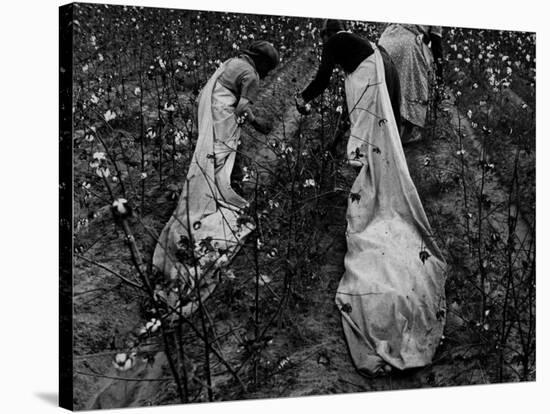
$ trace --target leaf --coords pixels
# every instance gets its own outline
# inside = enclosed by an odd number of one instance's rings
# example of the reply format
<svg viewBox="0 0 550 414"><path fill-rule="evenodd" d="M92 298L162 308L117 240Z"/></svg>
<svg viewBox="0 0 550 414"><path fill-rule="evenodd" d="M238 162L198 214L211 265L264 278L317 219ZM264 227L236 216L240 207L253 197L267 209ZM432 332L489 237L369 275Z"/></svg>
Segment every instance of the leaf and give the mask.
<svg viewBox="0 0 550 414"><path fill-rule="evenodd" d="M203 247L207 252L215 251L215 249L212 243L213 239L209 236L205 238L201 240L200 239L199 245Z"/></svg>
<svg viewBox="0 0 550 414"><path fill-rule="evenodd" d="M320 353L317 359L317 363L321 365L325 365L325 366L330 364L330 360L326 354L324 353Z"/></svg>
<svg viewBox="0 0 550 414"><path fill-rule="evenodd" d="M419 254L419 257L420 259L423 263L424 264L427 259L431 256L426 250L421 250Z"/></svg>
<svg viewBox="0 0 550 414"><path fill-rule="evenodd" d="M348 303L346 303L342 305L340 309L341 311L350 314L352 311L352 306Z"/></svg>
<svg viewBox="0 0 550 414"><path fill-rule="evenodd" d="M244 214L237 218L237 226L239 226L239 227L244 225L245 226L253 221L252 217Z"/></svg>
<svg viewBox="0 0 550 414"><path fill-rule="evenodd" d="M355 149L356 150L352 152L353 158L354 160L358 160L365 155L362 153L361 152L359 147Z"/></svg>
<svg viewBox="0 0 550 414"><path fill-rule="evenodd" d="M181 235L178 243L180 247L184 248L182 249L187 249L191 246L189 238L185 235Z"/></svg>
<svg viewBox="0 0 550 414"><path fill-rule="evenodd" d="M361 197L360 193L355 193L351 192L350 194L350 198L352 202L359 202L361 198Z"/></svg>

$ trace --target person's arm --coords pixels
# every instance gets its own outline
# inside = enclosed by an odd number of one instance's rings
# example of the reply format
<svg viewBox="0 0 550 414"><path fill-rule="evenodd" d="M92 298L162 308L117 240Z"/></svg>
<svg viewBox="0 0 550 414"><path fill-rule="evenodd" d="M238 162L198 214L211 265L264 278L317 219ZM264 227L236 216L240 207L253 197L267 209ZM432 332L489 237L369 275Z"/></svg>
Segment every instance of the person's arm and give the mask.
<svg viewBox="0 0 550 414"><path fill-rule="evenodd" d="M244 97L241 97L238 102L235 110L235 114L237 118L246 117L249 121L253 121L255 118L255 116L252 110L251 106L251 102L248 98Z"/></svg>
<svg viewBox="0 0 550 414"><path fill-rule="evenodd" d="M252 71L244 71L239 78L239 81L241 94L235 110L235 115L244 122L246 120L259 132L263 134L268 134L272 128L271 122L255 115L252 109L252 103L256 100L259 90L259 79L257 74Z"/></svg>
<svg viewBox="0 0 550 414"><path fill-rule="evenodd" d="M252 105L250 101L245 97L241 97L238 102L237 106L235 110L235 114L237 118L242 120L242 122L247 121L259 132L263 134L267 134L272 131L272 126L271 122L266 119L255 115L252 109Z"/></svg>
<svg viewBox="0 0 550 414"><path fill-rule="evenodd" d="M438 27L434 28L430 31L430 36L431 48L434 59L436 66L436 74L438 81L441 81L443 73L443 64L442 66L443 61L442 40L442 27Z"/></svg>
<svg viewBox="0 0 550 414"><path fill-rule="evenodd" d="M329 84L333 70L336 64L335 62L332 44L333 36L323 47L321 62L319 68L315 77L311 83L300 94L305 103L310 101L319 95L326 89Z"/></svg>

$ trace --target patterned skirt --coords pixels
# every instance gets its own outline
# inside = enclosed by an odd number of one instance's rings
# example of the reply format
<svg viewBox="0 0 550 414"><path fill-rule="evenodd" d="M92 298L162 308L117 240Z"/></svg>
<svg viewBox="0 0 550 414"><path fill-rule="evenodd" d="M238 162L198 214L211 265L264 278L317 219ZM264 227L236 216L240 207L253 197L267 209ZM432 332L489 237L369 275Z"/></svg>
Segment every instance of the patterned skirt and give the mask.
<svg viewBox="0 0 550 414"><path fill-rule="evenodd" d="M401 117L415 125L423 128L425 124L428 105L429 89L433 73L433 56L428 46L424 43L420 34L416 34L400 25L392 24L386 28L378 42L388 53L396 67L400 80L402 98L400 107Z"/></svg>

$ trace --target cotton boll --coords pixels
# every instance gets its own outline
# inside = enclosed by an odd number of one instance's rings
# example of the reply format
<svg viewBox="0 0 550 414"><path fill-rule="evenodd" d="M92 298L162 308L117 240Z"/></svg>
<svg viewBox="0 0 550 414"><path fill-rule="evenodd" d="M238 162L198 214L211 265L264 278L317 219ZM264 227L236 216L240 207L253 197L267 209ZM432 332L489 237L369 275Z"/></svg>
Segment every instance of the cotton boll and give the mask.
<svg viewBox="0 0 550 414"><path fill-rule="evenodd" d="M132 214L132 210L130 206L129 205L127 200L123 198L117 198L113 203L111 207L114 215L119 218L123 218L128 217Z"/></svg>
<svg viewBox="0 0 550 414"><path fill-rule="evenodd" d="M137 355L136 352L132 352L129 356L127 353L119 353L115 355L113 362L113 366L118 370L123 372L128 370L132 368L135 364L135 359Z"/></svg>

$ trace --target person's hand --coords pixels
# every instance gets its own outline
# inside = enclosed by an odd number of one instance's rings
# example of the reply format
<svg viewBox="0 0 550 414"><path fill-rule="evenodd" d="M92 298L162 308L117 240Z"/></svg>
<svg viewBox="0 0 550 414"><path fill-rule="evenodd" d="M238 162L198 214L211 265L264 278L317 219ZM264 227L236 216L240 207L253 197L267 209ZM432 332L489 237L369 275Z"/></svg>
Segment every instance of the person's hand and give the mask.
<svg viewBox="0 0 550 414"><path fill-rule="evenodd" d="M310 104L306 103L304 99L302 98L300 94L296 94L295 97L295 102L296 108L301 115L307 115L311 112L311 108Z"/></svg>
<svg viewBox="0 0 550 414"><path fill-rule="evenodd" d="M272 123L268 120L258 117L256 117L251 123L254 128L259 132L265 135L269 134L273 128Z"/></svg>

